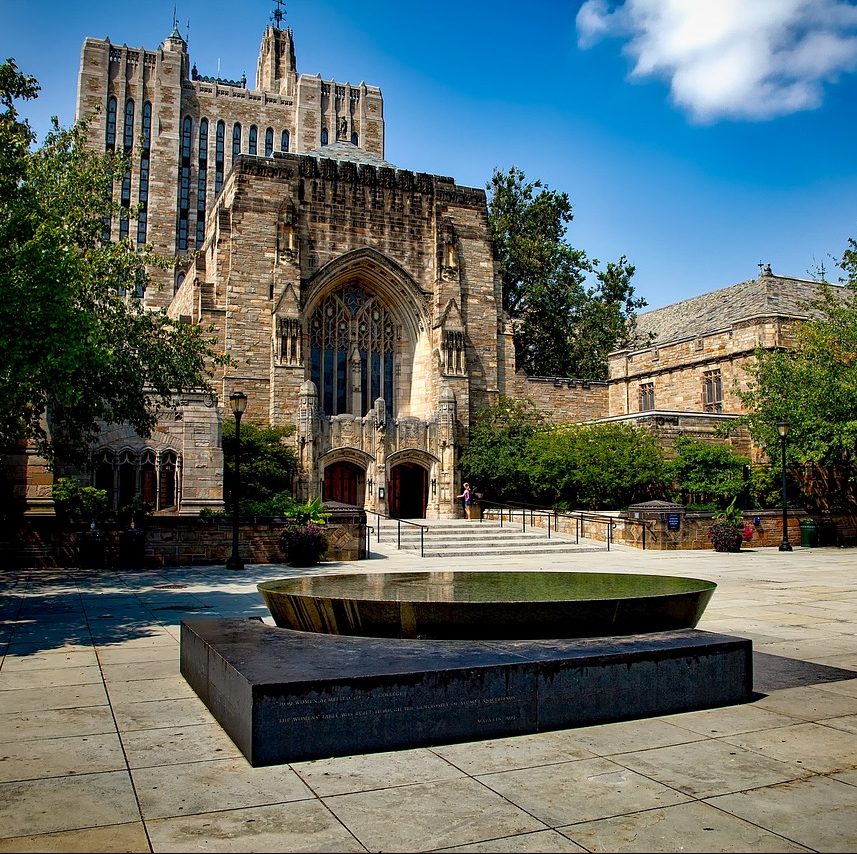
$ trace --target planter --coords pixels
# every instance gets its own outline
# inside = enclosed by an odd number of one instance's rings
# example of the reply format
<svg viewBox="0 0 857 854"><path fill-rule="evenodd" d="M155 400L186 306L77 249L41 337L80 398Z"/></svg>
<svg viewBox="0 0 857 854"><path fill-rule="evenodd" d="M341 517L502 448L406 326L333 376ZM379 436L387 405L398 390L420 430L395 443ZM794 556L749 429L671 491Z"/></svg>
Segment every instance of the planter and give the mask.
<svg viewBox="0 0 857 854"><path fill-rule="evenodd" d="M289 565L303 567L317 565L327 550L327 540L321 526L310 522L305 524L293 523L286 526L280 536L280 545Z"/></svg>
<svg viewBox="0 0 857 854"><path fill-rule="evenodd" d="M320 562L321 556L317 549L308 550L292 549L288 556L288 565L296 567L302 567L315 566Z"/></svg>
<svg viewBox="0 0 857 854"><path fill-rule="evenodd" d="M722 552L739 552L744 539L744 532L743 525L739 526L731 524L715 524L709 530L709 538L713 545L715 551Z"/></svg>
<svg viewBox="0 0 857 854"><path fill-rule="evenodd" d="M91 529L77 534L77 542L79 561L80 566L86 568L101 568L105 567L106 540L104 532L96 529Z"/></svg>

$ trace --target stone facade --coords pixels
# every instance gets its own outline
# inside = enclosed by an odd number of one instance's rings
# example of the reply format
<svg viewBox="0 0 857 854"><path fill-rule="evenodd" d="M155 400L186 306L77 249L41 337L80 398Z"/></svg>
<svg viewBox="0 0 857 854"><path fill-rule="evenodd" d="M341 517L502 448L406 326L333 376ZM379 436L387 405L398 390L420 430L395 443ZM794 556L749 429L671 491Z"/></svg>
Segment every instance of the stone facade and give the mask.
<svg viewBox="0 0 857 854"><path fill-rule="evenodd" d="M191 61L185 41L176 29L156 51L115 45L106 39L86 38L82 50L76 112L77 119L90 119L89 142L95 150L124 150L132 156L132 168L120 186L113 187L116 198L128 208L142 204L143 215L139 221L131 220L126 233L118 219L111 226L111 236L128 236L166 256L186 257L202 245L207 217L237 154L267 158L275 151L304 152L341 139L356 143L368 152L384 157L383 99L378 87L322 80L321 76L297 73L292 30L268 26L263 35L257 65L255 89L247 89L245 80L236 81L200 76ZM152 305L167 306L182 275L181 264L171 273L153 272L158 287L150 288L145 298Z"/></svg>
<svg viewBox="0 0 857 854"><path fill-rule="evenodd" d="M650 342L645 346L613 352L609 359L609 418L630 421L655 429L667 445L679 434L713 437L716 429L736 420L744 411L738 392L748 386L747 366L754 360L756 349L788 348L794 344L793 331L795 322L808 316L807 303L817 295L820 283L776 275L767 267L760 277L639 315L638 332ZM737 452L757 458L762 452L752 447L747 432L737 429L730 439Z"/></svg>
<svg viewBox="0 0 857 854"><path fill-rule="evenodd" d="M270 159L238 157L212 212L203 248L188 271L169 311L215 329L221 351L233 360L217 377L222 402L237 388L249 396L246 419L296 427L301 472L295 491L302 498L318 495L394 515L448 517L458 514L456 462L460 445L477 410L497 398L500 376L510 376L514 351L504 324L499 324L501 295L487 219L485 192L456 185L451 179L401 170L342 140L304 155L277 153Z"/></svg>
<svg viewBox="0 0 857 854"><path fill-rule="evenodd" d="M747 382L746 368L756 348L789 346L791 326L818 285L765 272L759 278L641 315L637 328L650 343L610 354L608 382L525 376L516 370L511 324L505 315L484 190L459 186L450 178L398 169L384 159L384 113L380 89L297 74L292 30L267 27L260 48L255 85L200 77L177 30L154 52L87 38L82 50L77 117L92 117L89 141L96 150L126 149L134 165L115 195L129 209L142 204L141 226L132 218L129 236L179 260L167 279L144 296L148 306L214 330L218 350L230 363L215 370L216 401L186 397L163 413L153 438L144 442L123 428L106 428L94 450L94 482L110 488L114 503L135 489L163 512L191 515L222 504L221 420L229 417L228 396L238 389L249 397L246 420L296 428L294 441L301 468L292 489L301 500L318 496L394 516L447 518L460 514L459 455L476 412L502 395L529 399L553 422L627 421L654 431L666 446L684 433L714 440L718 429L742 413L736 390ZM50 481L39 461L21 453L17 469L32 508L49 510ZM752 452L747 434L735 430L730 441L741 454ZM121 237L120 222L113 222L110 236Z"/></svg>

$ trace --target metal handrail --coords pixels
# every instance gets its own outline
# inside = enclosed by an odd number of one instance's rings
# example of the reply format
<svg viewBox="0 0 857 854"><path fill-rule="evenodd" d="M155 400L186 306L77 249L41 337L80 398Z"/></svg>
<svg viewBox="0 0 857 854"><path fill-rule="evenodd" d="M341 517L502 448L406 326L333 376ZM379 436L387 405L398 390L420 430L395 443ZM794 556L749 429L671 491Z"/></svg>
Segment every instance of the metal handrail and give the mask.
<svg viewBox="0 0 857 854"><path fill-rule="evenodd" d="M479 503L496 507L500 510L500 527L503 526L505 508L510 511L510 523L515 510L521 510L523 530L526 530L526 512L529 511L531 528L536 514L540 516L547 516L547 537L550 538L551 530L550 520L552 516L554 521L554 530L558 531L557 520L561 517L575 520L575 543L579 544L581 528L586 520L607 525L605 540L608 552L612 543L615 523L612 517L605 518L599 515L579 511L570 513L558 511L554 508L546 507L525 502L514 504L483 500ZM621 520L626 524L642 524L642 549L645 550L647 526L643 520L629 518ZM484 518L480 513L480 522Z"/></svg>
<svg viewBox="0 0 857 854"><path fill-rule="evenodd" d="M396 518L371 510L367 510L366 513L372 513L378 517L377 534L377 541L380 543L381 519L385 519L397 522L397 548L401 550L401 527L402 523L414 526L420 528L420 557L424 557L424 543L425 531L428 530L429 526L403 519Z"/></svg>
<svg viewBox="0 0 857 854"><path fill-rule="evenodd" d="M374 526L366 525L366 557L368 560L371 556L371 534L374 530Z"/></svg>

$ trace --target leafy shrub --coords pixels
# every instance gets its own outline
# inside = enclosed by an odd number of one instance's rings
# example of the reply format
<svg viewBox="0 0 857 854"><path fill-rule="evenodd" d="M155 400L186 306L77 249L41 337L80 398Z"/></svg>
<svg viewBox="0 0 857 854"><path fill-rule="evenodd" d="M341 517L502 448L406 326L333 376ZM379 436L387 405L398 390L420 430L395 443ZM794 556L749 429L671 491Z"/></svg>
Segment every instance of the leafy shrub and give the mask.
<svg viewBox="0 0 857 854"><path fill-rule="evenodd" d="M84 485L76 479L67 477L58 479L53 487L53 496L55 503L56 512L61 521L70 525L77 525L104 522L108 516L108 496L106 490Z"/></svg>
<svg viewBox="0 0 857 854"><path fill-rule="evenodd" d="M294 427L272 427L242 421L240 441L240 513L247 515L283 515L279 513L250 512L253 506L276 500L285 493L290 492L298 463L295 451L288 439L296 431ZM226 420L223 425L224 479L224 490L227 506L231 508L235 482L236 439L234 421Z"/></svg>
<svg viewBox="0 0 857 854"><path fill-rule="evenodd" d="M326 553L328 546L327 537L321 525L311 522L302 523L295 520L286 525L279 537L279 543L290 564L298 566L309 566L318 563Z"/></svg>
<svg viewBox="0 0 857 854"><path fill-rule="evenodd" d="M666 471L662 452L655 438L647 431L623 424L577 424L542 431L531 438L528 455L532 481L532 494L538 502L588 509L621 509L634 502L662 496L666 485Z"/></svg>
<svg viewBox="0 0 857 854"><path fill-rule="evenodd" d="M713 503L722 507L738 497L745 488L744 477L744 467L750 464L748 459L734 454L729 446L707 442L687 436L679 436L674 445L676 456L669 464L669 470L675 485L674 499L687 505Z"/></svg>

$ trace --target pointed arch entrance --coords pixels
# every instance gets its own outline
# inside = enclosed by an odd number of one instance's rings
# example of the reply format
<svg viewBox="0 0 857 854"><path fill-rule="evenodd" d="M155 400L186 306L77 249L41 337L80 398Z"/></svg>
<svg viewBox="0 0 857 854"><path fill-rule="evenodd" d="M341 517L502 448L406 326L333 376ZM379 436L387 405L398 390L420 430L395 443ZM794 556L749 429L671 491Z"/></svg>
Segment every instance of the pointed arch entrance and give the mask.
<svg viewBox="0 0 857 854"><path fill-rule="evenodd" d="M413 462L403 462L393 467L390 473L389 488L389 515L394 518L425 518L428 498L428 471L422 466Z"/></svg>

